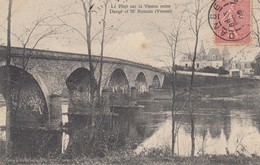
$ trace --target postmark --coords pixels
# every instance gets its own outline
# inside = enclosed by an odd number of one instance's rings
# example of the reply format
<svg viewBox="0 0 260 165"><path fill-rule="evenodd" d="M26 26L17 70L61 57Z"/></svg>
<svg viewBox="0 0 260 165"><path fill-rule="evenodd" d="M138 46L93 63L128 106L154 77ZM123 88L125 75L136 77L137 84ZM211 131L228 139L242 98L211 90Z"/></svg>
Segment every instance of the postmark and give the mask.
<svg viewBox="0 0 260 165"><path fill-rule="evenodd" d="M215 0L210 7L208 14L208 20L210 27L211 28L215 35L215 43L218 44L229 43L242 45L251 43L250 42L250 12L251 14L250 7L250 0Z"/></svg>

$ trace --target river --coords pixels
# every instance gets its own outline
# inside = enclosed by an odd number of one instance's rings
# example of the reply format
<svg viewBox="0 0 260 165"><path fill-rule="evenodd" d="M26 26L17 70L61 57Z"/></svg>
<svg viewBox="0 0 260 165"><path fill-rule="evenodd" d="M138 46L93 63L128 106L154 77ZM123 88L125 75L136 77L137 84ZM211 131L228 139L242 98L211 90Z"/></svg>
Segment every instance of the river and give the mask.
<svg viewBox="0 0 260 165"><path fill-rule="evenodd" d="M251 109L213 109L215 108L208 109L204 108L196 111L195 119L196 137L195 141L196 143L196 155L209 154L232 154L232 153L249 155L254 154L260 155L260 116ZM164 149L171 148L171 132L172 128L171 117L171 113L168 107L163 105L166 103L157 102L143 109L136 112L132 115L134 118L130 120L129 137L136 141L138 144L134 150L138 154L148 149L157 148ZM190 132L189 115L185 112L179 112L176 116L176 124L178 127L178 133L177 133L175 149L176 155L188 156L190 153L191 142L190 137ZM6 110L5 106L0 106L0 126L5 126L5 116ZM63 139L63 150L65 150L69 137L64 134ZM67 115L62 115L63 123L67 123ZM0 137L5 140L5 132L1 130ZM67 112L67 104L62 105L63 112Z"/></svg>
<svg viewBox="0 0 260 165"><path fill-rule="evenodd" d="M255 154L260 155L260 142L259 125L248 112L247 110L231 110L229 115L227 116L219 114L209 115L196 115L195 127L196 131L195 130L196 155L211 154L217 154L217 155L229 153L250 155ZM171 137L172 123L169 112L165 112L169 114L166 120L159 124L154 133L149 137L142 142L135 150L136 153L140 153L146 149L158 148L162 149L171 148ZM179 125L176 140L176 145L175 151L177 155L187 156L190 155L191 146L190 131L190 125L188 121L189 116L182 114L183 119L176 122L177 125Z"/></svg>

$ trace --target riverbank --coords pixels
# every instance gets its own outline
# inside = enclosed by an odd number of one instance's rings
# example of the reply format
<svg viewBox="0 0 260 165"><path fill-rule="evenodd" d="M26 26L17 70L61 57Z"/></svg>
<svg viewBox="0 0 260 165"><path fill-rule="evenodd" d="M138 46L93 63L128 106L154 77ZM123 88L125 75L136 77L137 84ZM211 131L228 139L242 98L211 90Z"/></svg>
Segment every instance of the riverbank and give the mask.
<svg viewBox="0 0 260 165"><path fill-rule="evenodd" d="M175 165L179 164L184 165L212 165L217 164L228 165L233 164L240 165L250 164L248 165L260 164L260 157L246 157L242 155L238 156L234 155L218 155L220 156L211 155L195 157L175 157L173 158L169 157L165 157L155 158L143 156L134 156L136 157L122 155L119 157L111 157L99 158L89 159L91 158L76 159L70 160L72 159L29 159L7 160L1 160L2 163L11 165L18 164L31 164L36 165L40 164L42 165L46 164L51 165L76 164L93 165L112 164L119 165L117 164L124 165L129 165L133 164L138 165Z"/></svg>

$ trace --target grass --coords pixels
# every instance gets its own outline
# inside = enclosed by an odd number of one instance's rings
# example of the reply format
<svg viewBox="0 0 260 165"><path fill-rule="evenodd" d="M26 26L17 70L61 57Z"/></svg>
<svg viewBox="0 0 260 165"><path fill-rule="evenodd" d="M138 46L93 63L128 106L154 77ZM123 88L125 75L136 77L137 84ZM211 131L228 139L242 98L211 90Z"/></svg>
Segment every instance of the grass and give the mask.
<svg viewBox="0 0 260 165"><path fill-rule="evenodd" d="M143 156L127 157L122 157L114 158L110 157L89 159L91 158L73 159L74 160L68 159L60 159L62 158L56 159L18 159L6 160L2 160L1 164L7 164L11 165L18 164L22 164L39 165L37 164L46 165L61 165L66 164L64 165L70 164L70 165L74 164L95 165L111 164L118 165L133 165L131 164L138 165L180 165L212 165L216 164L229 165L239 165L250 164L248 165L260 164L260 157L253 157L255 158L250 157L231 155L218 155L220 156L212 155L206 155L208 156L190 157L176 157L172 158L170 157L166 157L156 158Z"/></svg>
<svg viewBox="0 0 260 165"><path fill-rule="evenodd" d="M247 164L252 165L260 164L260 156L252 155L252 157L244 156L243 154L239 155L231 154L233 155L210 155L191 157L184 157L180 156L170 157L170 151L168 150L166 155L163 151L156 150L152 150L147 154L142 154L136 155L130 150L120 150L114 151L110 153L106 156L102 158L88 158L86 157L74 159L65 159L61 156L54 159L50 158L50 159L43 158L33 159L23 158L3 159L5 158L0 159L0 165L3 164L14 165L18 164L41 165L71 165L75 164L90 165L101 165L105 164L118 165L216 165L220 164L223 165L243 165ZM153 155L157 153L157 156Z"/></svg>

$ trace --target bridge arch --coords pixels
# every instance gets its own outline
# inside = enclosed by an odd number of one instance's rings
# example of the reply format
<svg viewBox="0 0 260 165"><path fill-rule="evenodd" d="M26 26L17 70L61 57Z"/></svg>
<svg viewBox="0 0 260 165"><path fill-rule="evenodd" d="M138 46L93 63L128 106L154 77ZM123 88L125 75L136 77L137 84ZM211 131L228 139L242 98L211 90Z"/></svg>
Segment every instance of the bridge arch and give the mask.
<svg viewBox="0 0 260 165"><path fill-rule="evenodd" d="M15 150L14 156L21 156L28 155L26 156L46 155L45 150L46 152L49 144L50 143L45 141L42 137L44 137L52 139L52 134L45 131L41 131L42 127L48 128L49 121L49 111L46 99L40 85L37 81L34 76L23 69L15 66L8 67L3 65L0 69L0 92L5 99L6 103L10 105L10 124L12 128L10 134L13 150ZM10 91L7 91L7 74L8 70L10 74Z"/></svg>
<svg viewBox="0 0 260 165"><path fill-rule="evenodd" d="M146 75L145 76L144 72L139 72L136 77L135 81L135 83L136 81L135 86L139 93L143 93L148 91L148 85Z"/></svg>
<svg viewBox="0 0 260 165"><path fill-rule="evenodd" d="M158 76L159 75L155 75L153 78L152 83L153 88L157 89L161 87L160 80Z"/></svg>
<svg viewBox="0 0 260 165"><path fill-rule="evenodd" d="M49 118L48 107L47 102L44 94L40 86L35 78L31 74L24 70L18 67L12 66L11 65L9 69L10 73L11 84L10 82L11 89L10 93L6 91L7 87L6 85L7 77L7 71L8 69L6 66L0 67L0 92L8 103L10 103L11 113L11 121L15 119L15 124L22 127L42 127L47 125ZM9 93L11 101L9 101L7 96Z"/></svg>
<svg viewBox="0 0 260 165"><path fill-rule="evenodd" d="M90 72L87 68L81 67L75 70L67 77L66 81L66 85L68 90L69 104L68 111L73 112L86 112L88 109L89 111L91 106L90 101Z"/></svg>
<svg viewBox="0 0 260 165"><path fill-rule="evenodd" d="M109 90L114 93L116 92L117 93L128 93L129 91L129 81L125 73L122 68L118 68L113 71L109 80Z"/></svg>

